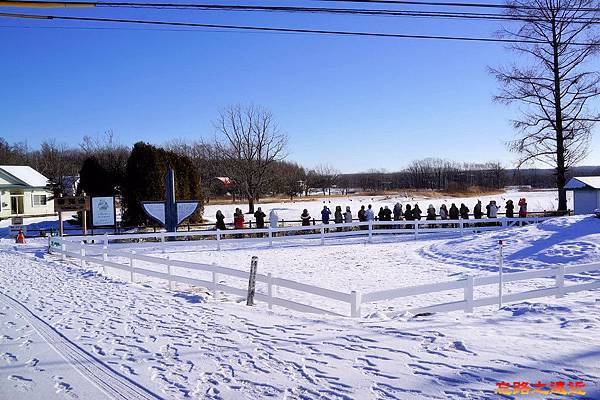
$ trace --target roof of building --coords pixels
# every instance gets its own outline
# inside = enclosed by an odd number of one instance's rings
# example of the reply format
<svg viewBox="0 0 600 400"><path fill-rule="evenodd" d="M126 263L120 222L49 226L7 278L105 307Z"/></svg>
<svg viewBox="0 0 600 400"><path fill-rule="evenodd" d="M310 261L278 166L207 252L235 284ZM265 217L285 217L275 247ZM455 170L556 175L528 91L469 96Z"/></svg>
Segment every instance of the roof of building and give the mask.
<svg viewBox="0 0 600 400"><path fill-rule="evenodd" d="M1 170L20 181L24 184L31 187L45 187L48 183L48 179L40 173L34 169L28 166L10 166L0 165L0 170Z"/></svg>
<svg viewBox="0 0 600 400"><path fill-rule="evenodd" d="M586 177L574 177L570 180L569 180L565 186L565 189L571 190L582 189L600 189L600 176L590 176Z"/></svg>

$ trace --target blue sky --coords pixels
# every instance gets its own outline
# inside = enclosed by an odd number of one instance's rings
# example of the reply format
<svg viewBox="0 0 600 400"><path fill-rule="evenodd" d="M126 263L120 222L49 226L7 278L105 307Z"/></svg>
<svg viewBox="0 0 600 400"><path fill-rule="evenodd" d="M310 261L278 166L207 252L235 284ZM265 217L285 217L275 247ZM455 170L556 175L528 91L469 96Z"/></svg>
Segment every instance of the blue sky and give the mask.
<svg viewBox="0 0 600 400"><path fill-rule="evenodd" d="M215 137L213 122L221 108L236 103L261 105L271 109L290 139L289 158L309 167L326 162L345 172L377 169L398 170L415 158L438 157L474 162L498 160L510 167L515 156L507 151L505 144L514 134L509 122L518 110L491 101L499 86L485 68L513 61L516 56L497 44L308 35L191 31L55 29L51 27L107 27L113 25L58 21L0 20L0 75L2 79L0 99L0 135L11 142L25 140L34 147L45 139L56 138L58 142L76 146L84 135L95 135L111 129L122 143L129 144L142 140L158 144L174 138L194 139ZM90 9L37 11L55 14L177 20L210 23L241 24L407 33L491 36L498 25L486 22L410 19L406 18L227 13L219 12ZM600 164L600 151L594 151L584 164ZM19 12L36 12L21 8ZM600 143L596 136L594 148Z"/></svg>

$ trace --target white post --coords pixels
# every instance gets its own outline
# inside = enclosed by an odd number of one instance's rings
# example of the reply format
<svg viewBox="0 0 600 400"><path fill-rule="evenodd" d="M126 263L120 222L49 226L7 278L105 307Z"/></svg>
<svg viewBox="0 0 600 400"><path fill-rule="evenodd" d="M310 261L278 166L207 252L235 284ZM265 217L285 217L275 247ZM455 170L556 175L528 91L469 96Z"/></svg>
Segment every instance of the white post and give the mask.
<svg viewBox="0 0 600 400"><path fill-rule="evenodd" d="M267 273L267 285L268 305L268 309L271 310L273 306L273 294L272 277L272 273Z"/></svg>
<svg viewBox="0 0 600 400"><path fill-rule="evenodd" d="M167 264L167 269L169 277L169 289L171 290L175 290L175 283L172 278L173 275L172 266L169 262L170 260L170 256L168 255L166 256Z"/></svg>
<svg viewBox="0 0 600 400"><path fill-rule="evenodd" d="M321 241L321 245L324 245L325 239L325 230L324 226L321 226L320 231Z"/></svg>
<svg viewBox="0 0 600 400"><path fill-rule="evenodd" d="M371 243L372 243L372 238L373 226L373 222L374 221L370 220L368 222L368 242Z"/></svg>
<svg viewBox="0 0 600 400"><path fill-rule="evenodd" d="M463 236L464 232L464 223L462 219L461 221L460 219L459 224L460 235Z"/></svg>
<svg viewBox="0 0 600 400"><path fill-rule="evenodd" d="M221 249L220 244L221 236L220 229L217 229L216 233L217 249L219 252Z"/></svg>
<svg viewBox="0 0 600 400"><path fill-rule="evenodd" d="M508 222L506 217L503 217L502 220L502 227L506 228L508 226Z"/></svg>
<svg viewBox="0 0 600 400"><path fill-rule="evenodd" d="M467 276L466 281L465 289L464 292L465 308L465 312L470 313L474 312L473 311L474 305L474 278L471 276Z"/></svg>
<svg viewBox="0 0 600 400"><path fill-rule="evenodd" d="M354 318L359 318L361 315L361 296L359 292L355 291L351 291L351 317Z"/></svg>
<svg viewBox="0 0 600 400"><path fill-rule="evenodd" d="M82 247L80 250L80 264L82 267L85 266L84 258L86 253L85 252L85 248ZM83 246L84 245L84 241L81 241L81 245Z"/></svg>
<svg viewBox="0 0 600 400"><path fill-rule="evenodd" d="M166 252L166 246L165 233L163 232L160 233L161 246L161 250L163 254Z"/></svg>
<svg viewBox="0 0 600 400"><path fill-rule="evenodd" d="M559 265L557 268L558 270L555 278L556 282L557 291L556 298L560 298L564 296L564 277L565 269L564 265Z"/></svg>
<svg viewBox="0 0 600 400"><path fill-rule="evenodd" d="M269 246L272 247L273 245L272 234L272 229L271 225L269 225L268 230L268 234Z"/></svg>
<svg viewBox="0 0 600 400"><path fill-rule="evenodd" d="M499 239L498 245L499 243L499 309L503 308L502 307L503 285L503 241Z"/></svg>
<svg viewBox="0 0 600 400"><path fill-rule="evenodd" d="M130 266L133 270L134 267L134 256L135 252L133 251L132 251L129 257ZM133 284L135 276L133 271L132 269L130 272L130 280Z"/></svg>
<svg viewBox="0 0 600 400"><path fill-rule="evenodd" d="M417 220L415 220L414 229L414 233L415 231L414 236L415 240L417 239L418 235L419 225L419 221Z"/></svg>
<svg viewBox="0 0 600 400"><path fill-rule="evenodd" d="M65 261L66 259L66 245L63 240L65 240L61 238L62 245L61 243L62 260Z"/></svg>
<svg viewBox="0 0 600 400"><path fill-rule="evenodd" d="M218 287L218 275L217 273L213 271L212 273L213 289L213 298L216 299L218 298L218 291L217 293Z"/></svg>

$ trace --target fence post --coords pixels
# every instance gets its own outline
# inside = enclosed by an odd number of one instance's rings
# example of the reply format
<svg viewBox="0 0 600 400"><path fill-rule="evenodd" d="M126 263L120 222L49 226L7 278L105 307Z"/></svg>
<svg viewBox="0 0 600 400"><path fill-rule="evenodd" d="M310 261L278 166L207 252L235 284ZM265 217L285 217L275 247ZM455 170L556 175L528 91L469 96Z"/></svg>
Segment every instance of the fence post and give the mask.
<svg viewBox="0 0 600 400"><path fill-rule="evenodd" d="M220 229L217 229L216 233L217 249L219 252L221 249L220 244L221 236Z"/></svg>
<svg viewBox="0 0 600 400"><path fill-rule="evenodd" d="M503 285L503 241L499 239L498 243L499 247L499 309L503 308L502 307Z"/></svg>
<svg viewBox="0 0 600 400"><path fill-rule="evenodd" d="M164 254L166 251L166 245L165 236L165 232L160 232L161 248L161 252Z"/></svg>
<svg viewBox="0 0 600 400"><path fill-rule="evenodd" d="M419 221L417 220L415 220L414 229L414 233L415 231L414 235L415 241L418 237L419 223Z"/></svg>
<svg viewBox="0 0 600 400"><path fill-rule="evenodd" d="M170 263L170 257L168 254L165 259L166 259L167 263L167 272L169 276L169 290L175 290L175 283L172 278L173 275L172 266Z"/></svg>
<svg viewBox="0 0 600 400"><path fill-rule="evenodd" d="M272 237L273 237L272 234L272 228L270 224L268 227L268 235L269 245L271 248L273 244Z"/></svg>
<svg viewBox="0 0 600 400"><path fill-rule="evenodd" d="M270 273L267 273L267 285L268 305L268 309L271 310L273 306L273 296L272 277L272 273L268 272Z"/></svg>
<svg viewBox="0 0 600 400"><path fill-rule="evenodd" d="M130 280L133 284L135 276L133 271L134 265L134 259L135 251L132 251L129 256L130 267L133 269L130 272Z"/></svg>
<svg viewBox="0 0 600 400"><path fill-rule="evenodd" d="M218 287L218 275L217 273L213 271L212 274L213 292L213 298L216 299L218 298L218 291L217 293Z"/></svg>
<svg viewBox="0 0 600 400"><path fill-rule="evenodd" d="M503 217L502 220L502 227L506 228L508 226L508 222L506 217Z"/></svg>
<svg viewBox="0 0 600 400"><path fill-rule="evenodd" d="M51 248L52 246L52 236L50 236L52 235L48 236L48 254L52 254Z"/></svg>
<svg viewBox="0 0 600 400"><path fill-rule="evenodd" d="M374 221L370 220L368 222L368 242L371 243L372 243L372 238L373 226L373 222Z"/></svg>
<svg viewBox="0 0 600 400"><path fill-rule="evenodd" d="M321 241L321 245L324 245L325 239L325 230L324 226L321 226L320 231Z"/></svg>
<svg viewBox="0 0 600 400"><path fill-rule="evenodd" d="M66 245L63 238L61 236L61 244L62 260L65 261L66 259Z"/></svg>
<svg viewBox="0 0 600 400"><path fill-rule="evenodd" d="M473 313L474 299L474 278L471 276L467 276L466 281L464 292L465 308L465 312L469 313Z"/></svg>
<svg viewBox="0 0 600 400"><path fill-rule="evenodd" d="M256 256L252 256L251 263L251 267L249 277L248 289L247 298L247 306L251 306L254 305L255 286L256 282L256 273L257 269L258 257Z"/></svg>
<svg viewBox="0 0 600 400"><path fill-rule="evenodd" d="M564 296L564 277L565 269L564 265L560 265L556 268L558 269L557 273L555 277L557 290L556 298L560 298Z"/></svg>
<svg viewBox="0 0 600 400"><path fill-rule="evenodd" d="M459 227L460 235L463 236L464 232L464 224L463 220L460 220L459 223Z"/></svg>
<svg viewBox="0 0 600 400"><path fill-rule="evenodd" d="M361 296L359 292L355 291L351 291L351 317L354 318L359 318L361 315Z"/></svg>
<svg viewBox="0 0 600 400"><path fill-rule="evenodd" d="M80 264L82 267L86 265L85 264L84 258L86 254L85 249L86 248L81 248L80 251ZM81 245L84 246L84 241L81 241Z"/></svg>

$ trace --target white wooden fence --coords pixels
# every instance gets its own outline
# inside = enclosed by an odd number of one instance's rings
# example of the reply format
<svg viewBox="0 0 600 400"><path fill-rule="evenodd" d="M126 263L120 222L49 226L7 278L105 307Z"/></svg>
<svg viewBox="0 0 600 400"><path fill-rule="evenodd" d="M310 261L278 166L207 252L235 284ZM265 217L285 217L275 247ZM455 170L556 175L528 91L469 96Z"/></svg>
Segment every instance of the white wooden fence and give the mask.
<svg viewBox="0 0 600 400"><path fill-rule="evenodd" d="M495 304L549 296L561 297L567 293L600 288L600 278L590 282L571 285L565 285L565 275L600 270L600 263L571 266L560 265L554 268L532 271L504 274L502 283L544 278L554 278L553 285L545 288L504 295L479 298L474 298L474 287L495 284L500 284L500 276L469 277L465 279L408 287L378 291L362 294L355 290L348 293L332 290L273 276L269 274L256 274L256 282L263 284L264 290L258 287L254 299L266 302L270 310L275 305L298 311L340 316L344 314L279 297L276 292L278 286L344 303L350 308L350 317L361 317L361 305L377 302L393 300L410 296L422 295L454 290L463 290L463 300L432 305L408 310L413 313L462 311L473 312L474 307L487 306ZM222 292L246 297L246 289L220 283L220 275L248 280L249 272L241 270L213 265L182 261L159 257L143 255L108 247L107 237L99 252L99 246L76 242L58 237L50 237L49 242L49 249L51 253L61 254L64 260L68 256L79 259L82 265L87 262L102 266L105 273L110 268L129 272L131 282L136 280L135 274L145 275L167 280L172 290L174 282L210 288L215 298ZM212 280L204 280L183 275L175 268L207 272L211 274ZM135 263L139 261L163 267L163 272L147 269ZM111 261L109 257L126 258L127 264Z"/></svg>
<svg viewBox="0 0 600 400"><path fill-rule="evenodd" d="M209 230L174 232L140 233L111 235L107 234L92 236L64 236L65 240L74 241L103 242L106 247L112 241L145 241L160 242L164 249L167 241L175 239L206 239L215 241L216 249L220 251L222 243L233 243L241 241L259 241L268 242L271 247L276 241L286 241L299 238L306 239L319 239L321 244L325 244L326 239L345 237L365 237L368 242L372 242L373 236L380 235L412 235L416 240L421 234L442 233L456 233L462 235L538 223L551 219L553 217L531 217L529 218L506 218L471 220L431 220L409 221L379 221L357 222L337 224L322 224L307 226L268 227L264 228L228 230Z"/></svg>

